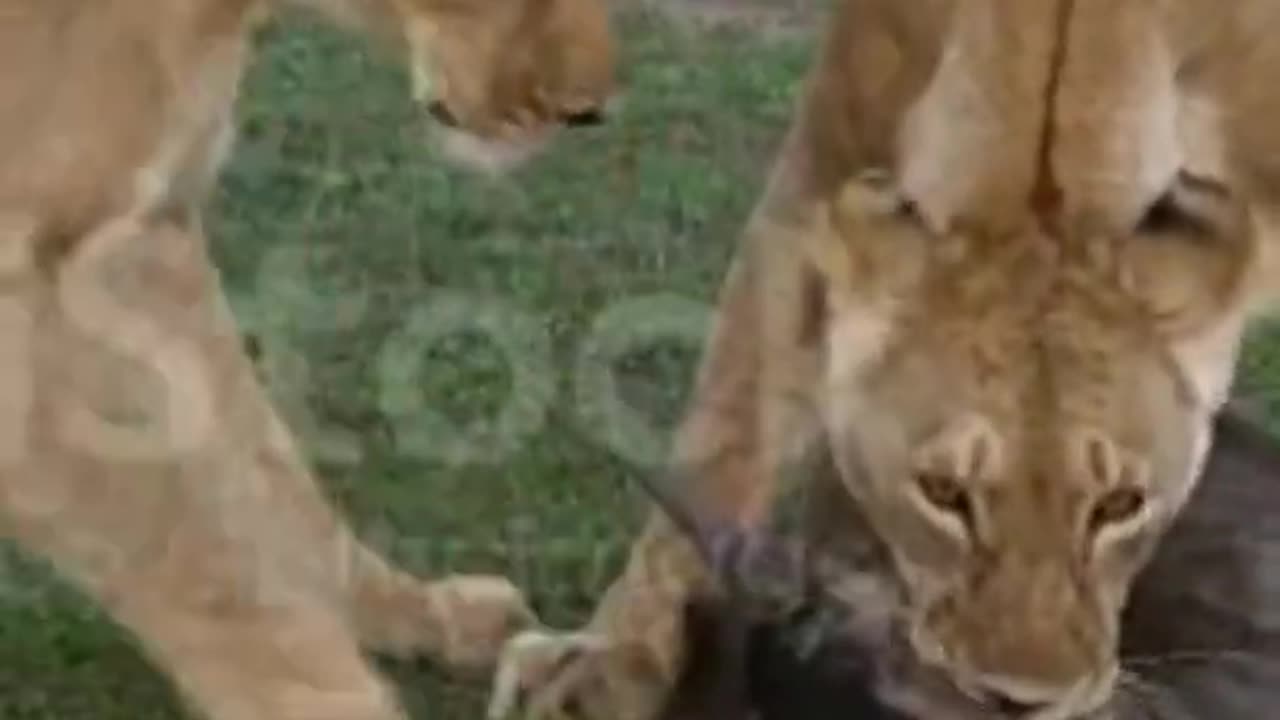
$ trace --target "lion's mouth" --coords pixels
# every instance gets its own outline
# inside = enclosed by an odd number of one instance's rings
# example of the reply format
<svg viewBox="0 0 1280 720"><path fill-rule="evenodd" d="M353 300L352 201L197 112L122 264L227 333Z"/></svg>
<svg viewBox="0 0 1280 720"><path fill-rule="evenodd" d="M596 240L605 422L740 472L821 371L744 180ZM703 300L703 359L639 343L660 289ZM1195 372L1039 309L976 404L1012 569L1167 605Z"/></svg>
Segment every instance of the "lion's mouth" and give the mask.
<svg viewBox="0 0 1280 720"><path fill-rule="evenodd" d="M570 112L561 117L561 123L567 127L589 127L601 125L605 122L605 115L604 111L598 108L591 108L586 110L575 112Z"/></svg>
<svg viewBox="0 0 1280 720"><path fill-rule="evenodd" d="M411 96L414 104L423 109L430 118L441 127L452 130L462 130L461 121L439 94L437 84L434 80L433 64L429 61L427 53L419 48L414 54L414 60L410 63L411 83Z"/></svg>
<svg viewBox="0 0 1280 720"><path fill-rule="evenodd" d="M427 112L433 119L441 125L448 128L455 129L459 129L459 123L455 115L451 112L446 104L439 100L433 100L427 104Z"/></svg>
<svg viewBox="0 0 1280 720"><path fill-rule="evenodd" d="M598 108L591 108L584 110L564 113L559 119L561 125L569 128L592 127L602 125L605 121L605 112ZM444 102L436 99L428 103L426 107L428 114L441 126L452 129L461 129L459 120Z"/></svg>

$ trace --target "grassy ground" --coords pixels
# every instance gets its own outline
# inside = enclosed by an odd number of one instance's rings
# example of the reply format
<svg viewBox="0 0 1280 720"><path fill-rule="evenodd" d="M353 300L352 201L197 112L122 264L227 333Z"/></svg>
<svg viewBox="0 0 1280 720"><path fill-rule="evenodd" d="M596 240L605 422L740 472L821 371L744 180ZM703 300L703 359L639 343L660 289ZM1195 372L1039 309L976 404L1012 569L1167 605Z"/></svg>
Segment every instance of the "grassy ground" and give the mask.
<svg viewBox="0 0 1280 720"><path fill-rule="evenodd" d="M719 30L709 32L631 12L625 22L627 112L606 128L584 132L523 172L497 183L444 168L421 141L421 125L405 99L406 79L397 67L345 37L298 22L269 32L242 106L244 136L217 198L211 227L239 316L258 341L263 369L338 500L366 535L410 567L429 573L455 568L504 572L532 591L540 610L555 623L578 624L622 560L626 540L640 518L626 474L657 458L686 391L698 348L699 311L707 308L787 117L792 94L809 57L808 34ZM24 592L0 594L0 720L148 720L181 718L167 685L137 654L127 637L34 560L0 547L0 580ZM476 718L483 688L449 683L423 667L387 665L417 718ZM433 342L411 332L415 323L441 328L448 293L462 294L460 318L499 317L528 335L509 355L545 384L516 391L500 349L475 332L459 331ZM527 433L506 445L502 435L480 435L460 448L481 448L479 457L442 457L429 452L447 432L480 428L513 394L521 397L513 428L529 422ZM633 426L591 407L610 347L621 399L637 413ZM1273 398L1274 354L1257 341L1247 361L1251 384ZM648 327L672 330L665 336L644 335Z"/></svg>
<svg viewBox="0 0 1280 720"><path fill-rule="evenodd" d="M583 132L511 179L493 183L443 167L423 140L421 120L406 101L407 79L396 64L347 38L299 21L269 32L242 105L244 135L216 200L210 225L238 315L257 340L263 369L337 498L366 535L407 565L426 573L451 568L508 573L533 592L540 610L557 623L579 623L619 563L639 516L625 475L658 456L687 387L701 329L698 312L707 307L787 116L791 94L809 55L803 37L769 32L767 39L728 28L709 33L628 11L625 22L627 112L606 128ZM0 580L24 592L0 594L0 720L143 720L181 718L169 690L118 629L35 560L0 546ZM501 350L478 332L462 329L436 341L414 334L413 327L438 327L448 292L461 295L466 318L487 306L501 322L524 322L528 339L511 353L543 386L517 390L527 432L506 445L498 433L463 443L484 453L462 464L421 451L449 431L467 432L496 415L513 389ZM423 667L388 666L418 718L476 718L483 688L450 684ZM619 397L636 411L643 433L591 410L606 351L613 346ZM638 334L649 320L675 329L664 337Z"/></svg>

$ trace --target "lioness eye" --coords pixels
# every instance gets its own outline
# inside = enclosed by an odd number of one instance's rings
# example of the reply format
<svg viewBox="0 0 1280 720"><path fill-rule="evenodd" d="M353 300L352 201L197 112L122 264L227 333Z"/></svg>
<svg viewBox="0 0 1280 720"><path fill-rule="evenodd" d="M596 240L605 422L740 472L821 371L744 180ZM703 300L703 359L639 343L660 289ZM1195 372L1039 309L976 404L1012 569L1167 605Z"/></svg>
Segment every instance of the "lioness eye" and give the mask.
<svg viewBox="0 0 1280 720"><path fill-rule="evenodd" d="M1110 491L1098 501L1091 512L1090 521L1090 531L1096 531L1106 525L1121 523L1133 518L1143 509L1145 502L1145 497L1141 490L1134 488L1119 488Z"/></svg>
<svg viewBox="0 0 1280 720"><path fill-rule="evenodd" d="M972 510L970 499L966 490L954 479L945 475L927 473L917 476L917 483L924 498L930 503L941 510L961 517L966 523L970 522Z"/></svg>
<svg viewBox="0 0 1280 720"><path fill-rule="evenodd" d="M921 219L919 209L915 201L903 194L891 173L882 168L870 168L859 173L857 178L865 188L874 193L877 208L887 216L892 216L899 220L917 221Z"/></svg>

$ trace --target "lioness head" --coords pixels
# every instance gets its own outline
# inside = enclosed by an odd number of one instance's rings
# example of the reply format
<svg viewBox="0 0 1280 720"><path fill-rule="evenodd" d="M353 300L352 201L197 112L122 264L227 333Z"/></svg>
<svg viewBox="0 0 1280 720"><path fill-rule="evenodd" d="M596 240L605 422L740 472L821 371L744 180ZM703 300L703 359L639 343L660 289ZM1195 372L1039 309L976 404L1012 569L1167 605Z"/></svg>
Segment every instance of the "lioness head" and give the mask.
<svg viewBox="0 0 1280 720"><path fill-rule="evenodd" d="M615 46L604 0L393 0L412 71L415 98L424 105L439 124L445 153L452 159L470 167L495 171L508 169L531 157L561 128L594 125L604 121L615 87Z"/></svg>
<svg viewBox="0 0 1280 720"><path fill-rule="evenodd" d="M838 201L822 269L827 279L828 325L824 418L842 476L892 553L911 600L911 639L924 660L944 665L962 689L1001 711L1080 709L1106 696L1114 676L1117 622L1131 581L1186 498L1209 443L1211 413L1224 396L1241 327L1234 302L1252 257L1247 218L1228 190L1211 181L1178 174L1132 228L1057 235L1031 223L996 233L978 225L935 231L889 176L852 181Z"/></svg>
<svg viewBox="0 0 1280 720"><path fill-rule="evenodd" d="M808 269L821 331L815 334L823 375L814 399L843 484L857 499L891 555L908 597L907 622L914 650L998 716L1060 718L1087 712L1109 697L1117 672L1117 625L1131 582L1188 496L1210 443L1211 417L1227 395L1245 322L1260 299L1261 209L1230 151L1233 139L1206 109L1227 110L1211 79L1224 65L1184 49L1149 6L1078 2L1069 19L1057 3L955 3L956 14L929 19L930 26L949 28L938 61L919 77L900 118L851 126L892 131L891 149L863 154L880 159L828 194L823 229L808 238ZM892 71L879 68L887 94L904 91Z"/></svg>

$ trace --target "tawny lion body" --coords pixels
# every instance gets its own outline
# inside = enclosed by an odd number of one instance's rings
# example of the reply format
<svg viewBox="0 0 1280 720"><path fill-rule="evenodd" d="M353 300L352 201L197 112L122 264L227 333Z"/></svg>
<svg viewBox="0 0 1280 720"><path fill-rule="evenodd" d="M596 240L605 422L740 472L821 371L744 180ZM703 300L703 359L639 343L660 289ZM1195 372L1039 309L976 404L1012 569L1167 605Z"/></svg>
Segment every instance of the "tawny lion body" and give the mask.
<svg viewBox="0 0 1280 720"><path fill-rule="evenodd" d="M0 531L50 559L133 633L201 713L213 720L392 720L403 716L398 702L362 659L361 649L426 654L463 670L489 667L503 638L531 617L519 591L501 578L458 575L428 583L397 570L360 542L328 503L247 360L201 232L200 207L233 143L233 106L256 25L278 8L256 0L3 0L0 4L0 385ZM447 145L491 166L525 157L559 127L598 116L612 89L612 42L605 8L593 0L318 0L300 3L402 50L414 73L417 94L446 126Z"/></svg>
<svg viewBox="0 0 1280 720"><path fill-rule="evenodd" d="M1104 708L1115 686L1118 620L1132 582L1188 496L1211 441L1211 417L1228 393L1245 322L1273 300L1275 240L1270 234L1280 176L1280 135L1272 130L1280 98L1264 80L1280 69L1280 3L1270 0L1211 3L1198 0L1026 0L841 0L787 138L724 284L691 408L677 438L676 462L697 469L693 497L748 525L761 521L775 496L779 470L802 450L830 453L840 482L891 556L892 575L902 591L902 622L916 655L996 716L1063 719ZM707 579L690 545L657 516L637 543L623 576L608 590L586 636L524 635L514 640L496 686L494 712L504 711L522 684L535 716L571 703L592 718L651 719L682 663L681 609Z"/></svg>

